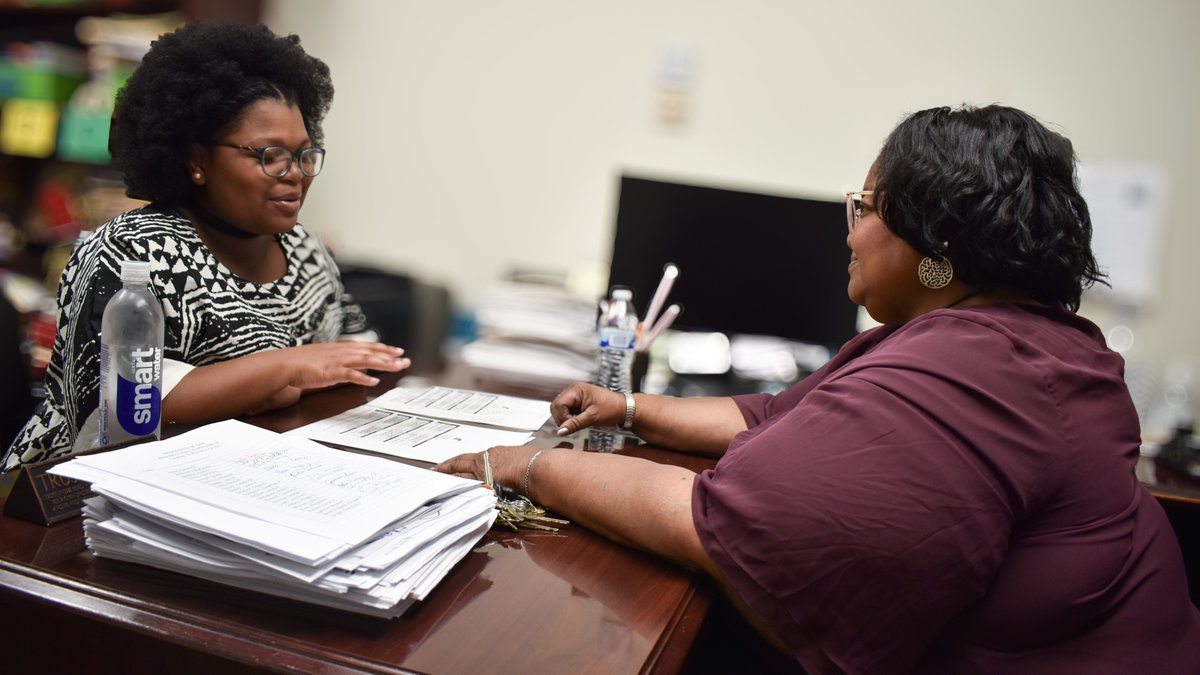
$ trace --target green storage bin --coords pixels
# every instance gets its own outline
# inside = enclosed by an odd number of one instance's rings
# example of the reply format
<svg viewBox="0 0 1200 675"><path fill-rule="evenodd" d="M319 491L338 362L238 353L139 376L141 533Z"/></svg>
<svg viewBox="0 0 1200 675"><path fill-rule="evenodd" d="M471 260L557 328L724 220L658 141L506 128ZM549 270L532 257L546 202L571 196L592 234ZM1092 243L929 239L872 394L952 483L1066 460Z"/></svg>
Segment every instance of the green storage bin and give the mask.
<svg viewBox="0 0 1200 675"><path fill-rule="evenodd" d="M53 101L59 103L66 102L74 90L86 79L83 73L71 73L56 69L52 64L8 56L0 58L0 100L17 98Z"/></svg>

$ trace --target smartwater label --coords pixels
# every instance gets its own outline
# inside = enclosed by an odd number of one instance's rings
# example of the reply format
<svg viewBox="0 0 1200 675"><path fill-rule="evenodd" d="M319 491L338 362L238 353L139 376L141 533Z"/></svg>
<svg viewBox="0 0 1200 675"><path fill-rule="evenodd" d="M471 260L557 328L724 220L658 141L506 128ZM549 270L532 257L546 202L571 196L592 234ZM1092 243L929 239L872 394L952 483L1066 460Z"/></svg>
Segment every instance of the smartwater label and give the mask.
<svg viewBox="0 0 1200 675"><path fill-rule="evenodd" d="M161 410L161 390L155 385L161 372L161 351L153 348L132 350L132 369L133 381L121 374L117 375L116 408L116 415L118 423L125 432L135 436L143 436L151 434L158 428Z"/></svg>

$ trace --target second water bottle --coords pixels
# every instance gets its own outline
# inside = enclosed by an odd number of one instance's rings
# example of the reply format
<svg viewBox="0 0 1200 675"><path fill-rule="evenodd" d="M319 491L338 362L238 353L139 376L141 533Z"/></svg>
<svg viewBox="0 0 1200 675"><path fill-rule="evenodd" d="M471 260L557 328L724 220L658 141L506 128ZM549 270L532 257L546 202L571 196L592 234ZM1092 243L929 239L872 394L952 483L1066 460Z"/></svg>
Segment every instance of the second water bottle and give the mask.
<svg viewBox="0 0 1200 675"><path fill-rule="evenodd" d="M628 392L633 390L632 375L637 334L638 318L632 299L632 291L627 288L615 288L609 300L602 304L598 327L599 352L597 372L594 381L597 385L617 392ZM623 446L624 437L618 434L593 429L589 434L589 449L608 453Z"/></svg>

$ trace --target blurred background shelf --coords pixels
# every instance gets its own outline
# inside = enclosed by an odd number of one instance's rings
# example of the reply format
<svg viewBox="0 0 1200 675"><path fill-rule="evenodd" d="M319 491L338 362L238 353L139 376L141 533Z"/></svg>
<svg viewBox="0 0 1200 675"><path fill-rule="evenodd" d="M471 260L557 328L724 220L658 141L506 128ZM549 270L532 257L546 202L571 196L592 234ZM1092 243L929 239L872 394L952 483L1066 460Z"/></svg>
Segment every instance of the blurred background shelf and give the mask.
<svg viewBox="0 0 1200 675"><path fill-rule="evenodd" d="M63 266L81 232L88 231L139 203L126 197L121 175L109 162L108 131L114 97L157 35L192 19L258 22L263 8L261 0L189 0L25 1L0 0L0 316L0 353L4 376L0 378L0 397L6 412L0 419L0 442L6 446L42 392L46 363L54 337L54 295Z"/></svg>

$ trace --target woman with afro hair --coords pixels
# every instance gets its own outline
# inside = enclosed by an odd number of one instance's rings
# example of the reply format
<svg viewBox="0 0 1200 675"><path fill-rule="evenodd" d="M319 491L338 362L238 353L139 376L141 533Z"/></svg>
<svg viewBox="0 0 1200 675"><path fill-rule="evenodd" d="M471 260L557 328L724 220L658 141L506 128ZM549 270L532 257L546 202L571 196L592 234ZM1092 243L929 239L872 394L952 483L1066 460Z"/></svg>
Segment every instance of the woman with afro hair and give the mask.
<svg viewBox="0 0 1200 675"><path fill-rule="evenodd" d="M327 65L303 51L298 36L279 37L262 25L193 23L157 39L116 100L109 143L115 166L123 172L129 195L150 202L104 224L76 248L64 270L58 293L59 320L47 378L47 394L3 457L4 470L95 446L100 360L98 339L104 306L120 286L120 264L125 259L151 263L151 288L162 304L165 321L162 418L164 422L202 423L290 405L306 391L347 383L374 385L377 381L367 370L397 372L409 366L402 349L372 341L360 309L343 289L335 264L321 244L296 221L308 190L324 163L321 123L334 95Z"/></svg>

